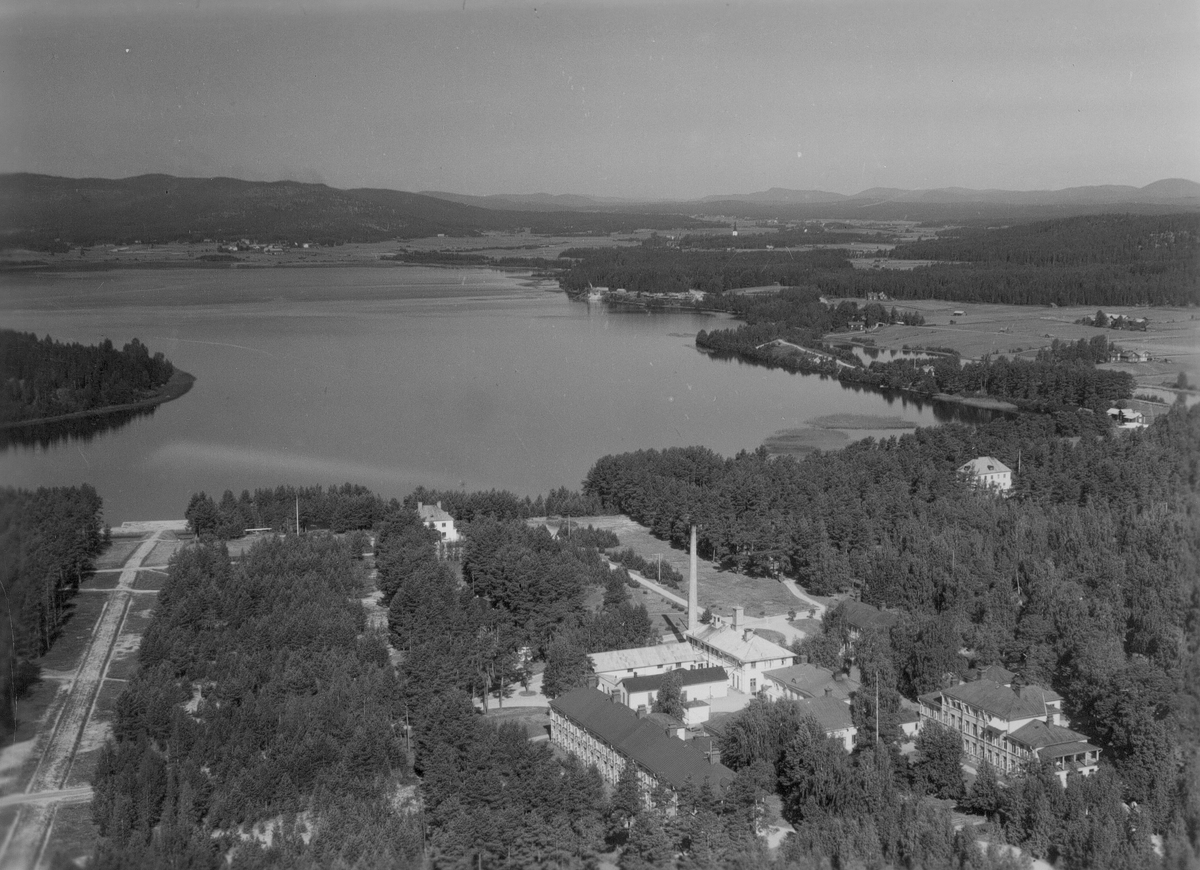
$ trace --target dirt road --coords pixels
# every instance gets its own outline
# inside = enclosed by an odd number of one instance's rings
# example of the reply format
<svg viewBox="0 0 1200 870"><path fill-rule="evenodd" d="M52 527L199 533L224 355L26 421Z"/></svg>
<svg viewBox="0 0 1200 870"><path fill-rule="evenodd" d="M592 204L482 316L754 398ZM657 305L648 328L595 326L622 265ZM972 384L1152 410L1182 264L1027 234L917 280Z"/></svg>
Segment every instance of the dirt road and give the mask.
<svg viewBox="0 0 1200 870"><path fill-rule="evenodd" d="M93 629L86 648L58 703L49 709L39 731L35 752L38 762L23 792L5 796L0 802L0 807L18 805L19 809L7 831L0 831L0 870L23 870L42 866L51 840L55 817L60 806L91 800L91 786L67 786L79 749L93 712L119 637L133 602L157 594L133 588L139 570L163 537L180 524L155 523L142 528L143 539L123 566L116 588L96 591L106 593L107 599Z"/></svg>

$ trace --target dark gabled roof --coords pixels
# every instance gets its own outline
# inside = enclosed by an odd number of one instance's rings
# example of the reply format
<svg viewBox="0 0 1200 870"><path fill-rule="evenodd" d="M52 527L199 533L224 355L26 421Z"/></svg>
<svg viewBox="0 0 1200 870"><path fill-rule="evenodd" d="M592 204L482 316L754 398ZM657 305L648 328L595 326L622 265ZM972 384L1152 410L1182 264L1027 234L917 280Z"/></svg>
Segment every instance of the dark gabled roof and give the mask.
<svg viewBox="0 0 1200 870"><path fill-rule="evenodd" d="M852 727L853 723L849 705L842 701L835 698L822 696L822 697L801 700L796 702L821 725L826 732L841 730Z"/></svg>
<svg viewBox="0 0 1200 870"><path fill-rule="evenodd" d="M1023 698L1011 689L989 680L983 679L942 690L941 695L957 700L982 710L987 714L1007 721L1045 716L1046 712L1045 706Z"/></svg>
<svg viewBox="0 0 1200 870"><path fill-rule="evenodd" d="M1007 686L1011 687L1012 682L1016 675L1015 673L1002 667L1003 666L993 664L980 671L978 677L980 679L988 679L1002 686Z"/></svg>
<svg viewBox="0 0 1200 870"><path fill-rule="evenodd" d="M1088 744L1085 736L1068 728L1049 724L1040 720L1036 720L1025 725L1009 735L1009 739L1033 749L1042 758L1056 758L1088 751L1099 751L1099 748Z"/></svg>
<svg viewBox="0 0 1200 870"><path fill-rule="evenodd" d="M596 735L615 747L637 728L640 721L632 710L619 702L617 698L589 688L577 688L550 701L550 706L569 718L585 726Z"/></svg>
<svg viewBox="0 0 1200 870"><path fill-rule="evenodd" d="M668 674L679 674L681 678L681 686L686 687L710 683L723 683L728 681L728 675L724 668L717 666L692 669L679 669L660 674L626 678L621 684L627 692L658 691L663 681Z"/></svg>
<svg viewBox="0 0 1200 870"><path fill-rule="evenodd" d="M733 771L721 764L711 764L704 755L689 744L667 735L661 725L650 719L641 719L631 710L595 689L578 688L550 701L550 706L575 722L676 789L682 787L689 778L698 786L708 778L713 788L719 791L734 778Z"/></svg>
<svg viewBox="0 0 1200 870"><path fill-rule="evenodd" d="M876 628L885 630L891 628L899 619L897 614L887 612L859 601L848 600L843 602L840 608L843 617L848 624L860 630Z"/></svg>
<svg viewBox="0 0 1200 870"><path fill-rule="evenodd" d="M764 676L782 686L815 698L823 695L826 688L831 688L833 696L843 700L859 688L859 684L851 679L838 680L832 671L813 664L797 664L764 672Z"/></svg>

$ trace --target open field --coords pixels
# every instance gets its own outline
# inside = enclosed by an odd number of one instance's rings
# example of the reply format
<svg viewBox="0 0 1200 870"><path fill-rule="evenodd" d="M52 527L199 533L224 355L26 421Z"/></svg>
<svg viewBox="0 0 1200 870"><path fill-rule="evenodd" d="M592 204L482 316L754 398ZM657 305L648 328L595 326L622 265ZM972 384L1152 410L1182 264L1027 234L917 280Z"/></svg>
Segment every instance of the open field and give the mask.
<svg viewBox="0 0 1200 870"><path fill-rule="evenodd" d="M873 344L882 349L925 348L952 348L968 359L978 359L988 354L1033 357L1039 349L1049 346L1054 339L1072 342L1102 334L1110 341L1128 349L1147 351L1154 361L1146 363L1112 364L1107 367L1131 372L1140 385L1155 386L1174 381L1180 371L1187 372L1190 383L1200 383L1200 316L1195 309L1180 307L1105 307L1105 314L1149 319L1146 332L1104 329L1079 325L1073 321L1096 314L1096 307L1051 307L947 302L939 300L902 300L887 303L901 309L920 311L927 323L923 326L888 325L866 333L842 333L828 336L833 340Z"/></svg>
<svg viewBox="0 0 1200 870"><path fill-rule="evenodd" d="M711 562L699 559L697 575L700 608L711 607L714 611L730 615L734 606L743 606L747 616L758 617L785 614L796 605L796 600L780 582L767 578L754 578L715 568ZM574 523L612 530L618 536L621 548L632 548L646 560L653 560L657 554L662 554L663 561L678 570L686 579L689 573L689 554L683 549L673 549L671 545L652 536L647 528L622 515L572 518ZM634 601L643 600L642 596L635 591L632 597ZM686 599L686 587L677 593Z"/></svg>
<svg viewBox="0 0 1200 870"><path fill-rule="evenodd" d="M217 268L335 266L396 266L381 259L403 250L481 254L490 258L515 257L556 259L566 248L631 246L650 236L650 230L610 236L543 236L515 233L487 233L477 236L447 236L365 243L348 243L332 247L286 248L279 252L240 251L232 254L218 253L216 242L118 246L100 245L88 249L82 257L78 248L59 254L13 249L0 252L0 265L37 261L50 268L63 269L164 266L169 267ZM204 256L229 256L237 261L205 261Z"/></svg>

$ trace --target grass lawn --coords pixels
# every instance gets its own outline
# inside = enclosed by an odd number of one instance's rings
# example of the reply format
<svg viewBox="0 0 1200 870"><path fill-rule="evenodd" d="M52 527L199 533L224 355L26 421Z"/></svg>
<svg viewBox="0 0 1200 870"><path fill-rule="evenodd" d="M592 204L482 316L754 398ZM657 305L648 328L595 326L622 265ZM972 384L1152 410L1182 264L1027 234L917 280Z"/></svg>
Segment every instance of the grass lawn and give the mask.
<svg viewBox="0 0 1200 870"><path fill-rule="evenodd" d="M498 708L493 705L485 717L497 723L510 722L521 725L530 739L549 736L549 719L546 707L526 707Z"/></svg>
<svg viewBox="0 0 1200 870"><path fill-rule="evenodd" d="M150 590L157 591L162 589L167 580L167 575L160 571L139 571L136 576L133 584L133 588L139 590Z"/></svg>
<svg viewBox="0 0 1200 870"><path fill-rule="evenodd" d="M140 538L114 538L108 548L96 558L94 565L97 569L118 568L123 566L140 542Z"/></svg>
<svg viewBox="0 0 1200 870"><path fill-rule="evenodd" d="M50 867L63 867L82 866L82 862L91 857L98 838L98 833L92 821L92 815L90 801L59 806L55 815L51 838L47 848L47 860L44 865Z"/></svg>
<svg viewBox="0 0 1200 870"><path fill-rule="evenodd" d="M734 606L743 606L748 616L765 616L785 614L799 603L778 581L767 578L755 578L715 568L711 562L701 559L698 563L697 575L700 610L711 606L714 611L731 614ZM678 570L686 579L689 573L689 553L685 550L672 548L669 543L653 537L647 529L624 515L616 516L581 517L574 521L583 526L608 529L618 536L620 549L631 548L648 561L653 561L660 553L663 561ZM648 600L649 596L642 596L635 591L633 600ZM676 593L686 597L686 587Z"/></svg>

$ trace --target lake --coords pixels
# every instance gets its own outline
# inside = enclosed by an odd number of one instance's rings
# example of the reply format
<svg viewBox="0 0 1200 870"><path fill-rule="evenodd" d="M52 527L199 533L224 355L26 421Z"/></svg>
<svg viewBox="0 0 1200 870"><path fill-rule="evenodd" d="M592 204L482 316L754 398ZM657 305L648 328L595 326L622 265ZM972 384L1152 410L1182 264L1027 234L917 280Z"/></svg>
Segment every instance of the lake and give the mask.
<svg viewBox="0 0 1200 870"><path fill-rule="evenodd" d="M92 345L107 337L119 346L136 337L198 378L190 393L118 428L45 446L9 446L0 453L0 482L20 487L92 483L104 499L107 522L181 517L192 492L288 485L360 483L387 497L403 497L415 487L505 489L532 496L562 485L576 489L596 458L619 451L701 444L727 455L756 448L778 433L804 431L822 417L856 415L873 418L861 425L933 425L955 410L842 386L833 380L711 358L694 348L695 332L722 324L718 315L616 311L574 302L523 275L490 270L389 266L237 270L159 270L5 275L0 280L2 326ZM904 429L854 429L852 437L895 435ZM834 430L813 430L836 440L848 437Z"/></svg>

